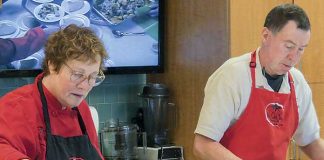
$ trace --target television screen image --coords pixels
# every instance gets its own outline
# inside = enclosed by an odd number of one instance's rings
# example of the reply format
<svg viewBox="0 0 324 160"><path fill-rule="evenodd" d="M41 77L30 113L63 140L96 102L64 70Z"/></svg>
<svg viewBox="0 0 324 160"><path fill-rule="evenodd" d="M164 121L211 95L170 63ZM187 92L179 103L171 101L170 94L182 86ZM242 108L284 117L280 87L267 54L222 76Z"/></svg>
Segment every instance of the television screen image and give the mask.
<svg viewBox="0 0 324 160"><path fill-rule="evenodd" d="M2 5L0 9L0 49L0 77L27 76L35 76L41 72L41 68L44 56L44 50L45 38L37 37L36 29L42 29L45 33L45 37L61 28L63 28L70 24L73 24L84 27L89 27L102 41L109 56L105 61L104 64L107 69L105 73L121 74L126 73L150 73L163 72L163 24L163 17L162 13L163 7L162 1L156 0L2 0ZM6 48L10 47L8 40L14 41L16 46L21 43L29 47L16 47L15 53L7 53ZM25 55L7 58L19 51Z"/></svg>

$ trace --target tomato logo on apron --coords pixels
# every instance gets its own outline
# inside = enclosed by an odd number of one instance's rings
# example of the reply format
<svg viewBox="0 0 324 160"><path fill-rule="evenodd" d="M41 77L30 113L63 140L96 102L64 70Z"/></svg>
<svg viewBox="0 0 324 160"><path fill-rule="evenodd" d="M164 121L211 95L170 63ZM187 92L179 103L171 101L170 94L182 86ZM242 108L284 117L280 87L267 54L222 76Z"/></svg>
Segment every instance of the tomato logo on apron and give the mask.
<svg viewBox="0 0 324 160"><path fill-rule="evenodd" d="M279 127L283 125L283 121L284 109L283 105L282 105L278 103L271 103L267 105L265 111L266 118L268 122L269 123L274 126L278 126Z"/></svg>

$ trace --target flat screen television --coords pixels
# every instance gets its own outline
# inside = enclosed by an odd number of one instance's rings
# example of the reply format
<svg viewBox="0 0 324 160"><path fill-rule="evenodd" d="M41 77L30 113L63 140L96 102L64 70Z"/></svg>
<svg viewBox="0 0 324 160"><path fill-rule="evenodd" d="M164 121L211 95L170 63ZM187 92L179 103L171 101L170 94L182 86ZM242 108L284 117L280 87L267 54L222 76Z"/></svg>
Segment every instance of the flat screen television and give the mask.
<svg viewBox="0 0 324 160"><path fill-rule="evenodd" d="M145 73L159 73L163 72L163 60L164 52L163 48L164 20L164 0L2 0L2 5L0 9L0 38L5 39L10 39L22 37L32 28L39 27L49 30L55 30L66 26L72 24L91 28L103 42L109 56L105 61L105 65L106 69L105 74L122 74ZM0 77L33 77L40 73L44 55L44 46L40 49L32 53L27 53L29 57L21 59L16 59L0 63ZM0 57L5 53L0 47Z"/></svg>

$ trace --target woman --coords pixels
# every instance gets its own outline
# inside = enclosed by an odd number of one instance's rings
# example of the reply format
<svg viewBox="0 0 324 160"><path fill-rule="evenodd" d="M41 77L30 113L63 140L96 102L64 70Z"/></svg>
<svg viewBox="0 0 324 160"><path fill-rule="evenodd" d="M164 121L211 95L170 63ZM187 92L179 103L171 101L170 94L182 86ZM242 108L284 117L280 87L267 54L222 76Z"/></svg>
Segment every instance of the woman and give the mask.
<svg viewBox="0 0 324 160"><path fill-rule="evenodd" d="M58 160L79 159L92 160L103 159L98 146L98 140L88 105L84 99L93 87L100 84L104 80L103 67L103 61L107 56L104 46L91 30L87 28L80 28L74 25L70 25L50 36L45 46L45 58L43 64L43 73L36 77L34 84L27 85L19 88L7 94L0 99L0 159L20 160L21 159Z"/></svg>

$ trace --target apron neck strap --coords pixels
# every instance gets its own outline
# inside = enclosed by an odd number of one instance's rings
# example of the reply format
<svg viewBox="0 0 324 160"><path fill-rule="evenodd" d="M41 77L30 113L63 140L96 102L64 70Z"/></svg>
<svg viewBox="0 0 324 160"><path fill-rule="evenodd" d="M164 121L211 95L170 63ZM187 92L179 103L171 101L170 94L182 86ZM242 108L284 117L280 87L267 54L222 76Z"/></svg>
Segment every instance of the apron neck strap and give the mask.
<svg viewBox="0 0 324 160"><path fill-rule="evenodd" d="M251 55L251 59L249 64L251 73L252 81L252 87L255 87L255 69L257 64L256 63L256 51L254 51Z"/></svg>
<svg viewBox="0 0 324 160"><path fill-rule="evenodd" d="M46 132L47 134L51 133L51 128L49 115L48 111L48 107L46 98L44 92L42 84L42 79L41 79L37 82L38 92L39 90L41 100L43 113L45 125L46 127ZM80 113L77 107L73 107L73 110L77 111L78 120L80 125L80 127L82 131L83 135L87 134L85 125Z"/></svg>
<svg viewBox="0 0 324 160"><path fill-rule="evenodd" d="M249 63L251 74L252 82L252 86L255 87L255 69L257 64L256 63L256 51L254 51L251 55L250 63ZM294 84L293 86L294 82L293 79L289 71L288 73L288 77L290 88L290 90L294 89Z"/></svg>
<svg viewBox="0 0 324 160"><path fill-rule="evenodd" d="M44 78L42 78L37 82L38 92L39 90L41 100L43 113L45 125L46 125L46 133L51 133L50 119L49 116L47 103L43 89L42 83L42 79Z"/></svg>
<svg viewBox="0 0 324 160"><path fill-rule="evenodd" d="M79 110L78 107L73 107L72 109L76 111L77 111L78 120L80 125L80 127L84 136L85 135L87 134L86 129L84 122L82 118Z"/></svg>

